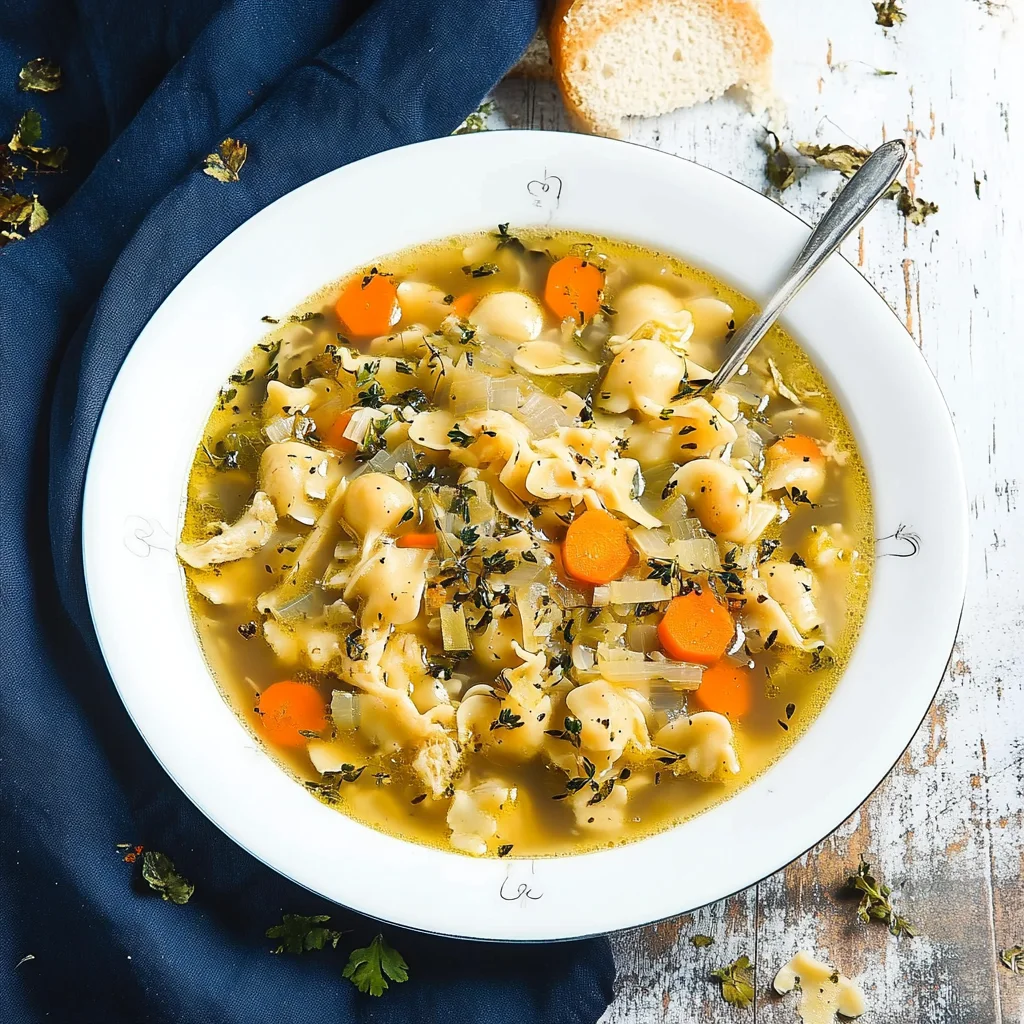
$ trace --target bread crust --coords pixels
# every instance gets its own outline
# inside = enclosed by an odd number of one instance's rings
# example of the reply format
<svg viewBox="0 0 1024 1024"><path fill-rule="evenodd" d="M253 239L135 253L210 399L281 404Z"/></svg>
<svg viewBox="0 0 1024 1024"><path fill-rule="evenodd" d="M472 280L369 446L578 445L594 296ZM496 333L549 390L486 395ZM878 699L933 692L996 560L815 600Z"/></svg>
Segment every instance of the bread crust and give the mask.
<svg viewBox="0 0 1024 1024"><path fill-rule="evenodd" d="M577 58L591 48L599 36L622 18L641 15L648 10L681 6L680 0L555 0L549 23L548 36L554 75L569 113L580 127L589 132L599 134L618 134L618 127L597 123L588 115L585 98L570 75ZM743 62L750 70L745 80L767 87L770 74L772 39L753 4L746 0L685 0L686 6L702 8L710 17L731 22L732 32L743 51ZM586 19L573 18L573 8L586 12Z"/></svg>

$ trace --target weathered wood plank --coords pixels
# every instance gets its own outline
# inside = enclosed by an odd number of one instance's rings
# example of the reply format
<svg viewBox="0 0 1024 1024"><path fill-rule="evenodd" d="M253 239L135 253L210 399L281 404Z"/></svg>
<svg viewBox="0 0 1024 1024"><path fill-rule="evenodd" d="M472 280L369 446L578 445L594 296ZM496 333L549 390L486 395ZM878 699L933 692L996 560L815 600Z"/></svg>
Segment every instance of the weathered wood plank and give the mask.
<svg viewBox="0 0 1024 1024"><path fill-rule="evenodd" d="M748 892L673 921L613 937L619 981L605 1024L755 1020L769 1024L796 1019L793 1004L768 993L772 974L800 947L813 949L865 985L874 1020L984 1024L1024 1021L1024 981L997 964L997 950L1024 941L1024 672L1022 588L1024 533L1016 528L1024 463L1022 391L1024 384L1024 135L1016 124L1024 103L1024 4L966 0L906 1L907 22L888 33L876 26L869 1L765 0L762 11L776 41L776 78L786 110L779 132L784 139L867 145L901 134L911 144L910 187L942 209L922 227L907 226L892 207L877 210L843 252L881 292L912 333L942 387L954 417L965 463L972 520L971 574L960 640L935 705L898 767L858 813L810 854ZM628 126L628 138L706 164L765 192L762 120L727 100ZM881 925L862 926L837 888L863 854L898 890L899 906L924 934L897 942ZM500 114L511 126L566 130L570 126L552 85L510 81L496 91ZM725 1007L706 972L743 952L757 959L758 998L754 1015ZM808 221L819 216L839 186L836 176L813 169L777 199ZM711 949L695 949L688 939L698 931L715 937ZM895 438L911 452L928 438ZM850 737L849 758L871 737Z"/></svg>

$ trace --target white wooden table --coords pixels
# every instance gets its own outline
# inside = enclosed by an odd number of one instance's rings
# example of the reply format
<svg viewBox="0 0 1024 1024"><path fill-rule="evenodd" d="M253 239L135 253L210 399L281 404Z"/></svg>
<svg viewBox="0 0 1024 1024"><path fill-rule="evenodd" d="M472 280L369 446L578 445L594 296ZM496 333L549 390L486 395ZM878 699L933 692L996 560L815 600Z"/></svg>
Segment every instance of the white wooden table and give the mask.
<svg viewBox="0 0 1024 1024"><path fill-rule="evenodd" d="M890 202L877 209L844 251L901 316L937 377L954 417L966 468L972 523L971 566L966 609L952 663L927 720L899 765L858 813L800 861L733 898L678 919L614 936L617 993L604 1022L795 1021L793 1002L768 992L773 973L799 948L811 949L865 986L871 1021L981 1024L1024 1021L1024 977L999 966L997 950L1024 942L1024 619L1024 537L1018 505L1024 469L1024 25L1024 0L905 0L906 22L887 32L877 25L870 0L764 0L763 14L776 43L776 83L789 115L784 139L868 146L900 134L911 146L910 183L918 195L938 203L941 210L920 227L907 225ZM630 127L627 138L701 162L765 192L762 122L727 99ZM922 930L919 938L895 940L880 922L862 926L838 888L863 854L897 890L898 906ZM493 123L552 130L571 127L550 83L509 80L498 86ZM743 953L758 963L754 1013L725 1005L707 971ZM814 169L776 199L810 222L820 215L838 188L839 176ZM853 760L871 737L851 737L845 756ZM697 932L715 937L710 949L695 949L688 939ZM929 441L923 436L892 439L910 450Z"/></svg>

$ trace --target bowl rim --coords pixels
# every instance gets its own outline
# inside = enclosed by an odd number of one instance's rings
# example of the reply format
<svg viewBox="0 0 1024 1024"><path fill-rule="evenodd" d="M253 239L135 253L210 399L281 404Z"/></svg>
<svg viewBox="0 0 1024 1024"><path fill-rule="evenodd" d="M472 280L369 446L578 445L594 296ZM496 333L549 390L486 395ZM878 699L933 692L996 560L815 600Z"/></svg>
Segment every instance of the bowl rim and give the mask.
<svg viewBox="0 0 1024 1024"><path fill-rule="evenodd" d="M330 172L287 194L261 210L238 227L183 277L146 324L120 370L105 404L90 456L85 486L82 522L83 559L85 564L87 591L98 641L120 696L140 733L164 769L199 809L249 853L304 887L359 911L401 926L438 934L471 938L516 941L554 940L583 937L628 928L678 915L736 893L768 877L807 852L838 828L849 816L857 811L885 779L913 740L917 730L927 716L951 656L965 596L968 536L967 529L966 490L959 451L950 415L934 377L898 316L853 265L837 254L820 274L836 278L836 267L842 267L841 276L849 279L830 284L830 289L850 290L854 293L864 285L869 289L853 301L866 303L877 311L884 307L888 314L890 341L898 336L904 370L911 376L919 400L924 403L931 427L937 428L945 444L935 445L943 452L941 463L945 472L942 489L951 501L947 517L950 536L959 543L947 552L951 561L952 591L943 602L943 612L947 620L940 632L949 640L949 655L940 663L932 656L929 663L935 670L935 685L918 683L916 726L907 736L905 722L899 747L890 739L887 743L886 765L880 775L873 769L871 779L857 787L859 795L853 807L845 801L840 819L812 840L787 845L784 861L760 867L754 876L747 875L724 888L720 886L711 894L690 905L680 905L678 899L660 913L641 912L639 916L620 906L616 913L597 918L597 926L581 927L536 912L531 919L520 913L513 917L491 914L484 925L470 920L465 910L461 918L440 914L437 926L431 926L431 908L411 914L382 906L372 898L364 899L358 886L350 886L342 900L315 872L294 871L294 863L283 864L281 857L260 849L258 844L240 837L238 828L224 820L224 815L211 808L195 785L182 780L177 755L166 757L171 749L154 727L150 708L140 701L139 684L124 667L118 629L111 619L111 587L105 584L101 560L109 555L113 536L101 494L111 474L110 458L102 456L110 447L108 412L119 398L131 374L126 375L126 368L133 366L152 339L160 336L154 329L181 295L210 272L229 250L238 250L244 234L290 214L285 210L304 197L309 200L317 190L336 188L343 193L346 182L400 172L404 161L446 152L466 154L461 159L499 158L515 164L530 159L544 165L544 175L530 180L529 185L544 184L556 178L558 193L551 205L553 185L531 191L531 207L539 208L553 226L579 229L583 233L588 228L570 223L553 223L564 183L555 175L548 175L546 161L574 159L583 156L605 161L620 174L623 161L641 177L645 171L653 175L652 159L664 170L671 164L681 183L703 182L712 193L718 188L729 192L739 185L736 196L745 195L748 202L736 201L741 207L752 201L763 210L781 211L787 218L779 218L777 212L765 213L767 220L787 221L790 225L789 236L809 229L802 219L749 187L723 174L690 161L632 143L566 133L525 130L493 132L431 140L373 156ZM774 773L778 764L785 764L816 727L828 710L828 705L776 766L715 808L665 832L606 851L535 860L513 858L499 862L493 859L467 862L476 865L485 864L502 868L500 872L491 872L489 883L503 873L499 894L504 894L506 881L517 896L510 900L504 895L499 896L508 906L520 909L531 905L519 898L524 894L537 910L541 897L534 897L530 888L537 866L604 858L614 854L629 860L641 857L646 845L670 835L681 835L691 825L734 803L740 796ZM466 864L467 858L387 837L388 842L401 844L411 861L415 856L407 851L419 851L424 861L431 861L438 856ZM383 835L323 807L329 814L378 837ZM801 306L799 297L783 321L799 320ZM368 258L400 247L373 246ZM407 239L405 247L426 241L430 238L419 235ZM457 879L473 869L442 872ZM851 409L846 400L836 394L848 417ZM820 355L811 355L824 374L829 367L820 363ZM488 225L488 219L482 215L476 219L478 228ZM790 328L806 349L801 330ZM657 247L665 251L680 251L663 244ZM147 544L149 550L161 550L158 543ZM205 683L216 693L207 672ZM813 281L806 290L812 295L816 285ZM740 285L739 290L750 295L750 289ZM713 270L716 276L723 276L733 284L729 277ZM273 764L269 757L260 755L265 762ZM181 520L175 518L175 534ZM910 361L905 358L911 352L916 353ZM812 831L817 832L823 827L819 823ZM451 921L461 921L456 927L451 927ZM323 871L323 863L315 870ZM867 464L867 452L862 450ZM354 259L348 266L357 265Z"/></svg>

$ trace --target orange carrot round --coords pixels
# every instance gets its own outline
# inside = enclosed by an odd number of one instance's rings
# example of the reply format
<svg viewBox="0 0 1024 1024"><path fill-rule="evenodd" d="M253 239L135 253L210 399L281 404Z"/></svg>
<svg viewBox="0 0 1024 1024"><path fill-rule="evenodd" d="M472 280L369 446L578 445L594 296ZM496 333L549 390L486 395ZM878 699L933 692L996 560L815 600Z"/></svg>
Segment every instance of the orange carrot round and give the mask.
<svg viewBox="0 0 1024 1024"><path fill-rule="evenodd" d="M775 455L783 458L800 459L804 462L819 462L823 460L824 456L817 442L812 438L806 435L791 435L780 439L768 449L768 456Z"/></svg>
<svg viewBox="0 0 1024 1024"><path fill-rule="evenodd" d="M396 547L403 548L409 548L432 549L437 546L437 537L435 533L423 532L411 532L398 537L396 541Z"/></svg>
<svg viewBox="0 0 1024 1024"><path fill-rule="evenodd" d="M700 664L711 665L723 655L735 633L735 625L729 612L713 595L708 588L698 593L694 591L672 598L658 627L658 636L664 653L673 659Z"/></svg>
<svg viewBox="0 0 1024 1024"><path fill-rule="evenodd" d="M454 300L450 307L454 312L461 317L467 317L478 302L478 296L471 293L464 293Z"/></svg>
<svg viewBox="0 0 1024 1024"><path fill-rule="evenodd" d="M275 682L260 694L258 704L261 726L268 739L281 746L300 747L306 744L308 738L302 732L319 733L327 728L325 700L316 687L310 684L291 680Z"/></svg>
<svg viewBox="0 0 1024 1024"><path fill-rule="evenodd" d="M595 585L601 585L619 579L627 568L632 558L632 553L625 524L610 513L601 509L591 509L574 519L568 528L562 547L562 560L566 572L575 579Z"/></svg>
<svg viewBox="0 0 1024 1024"><path fill-rule="evenodd" d="M337 417L322 433L321 437L325 444L344 454L351 454L358 450L358 445L349 438L344 437L344 432L347 428L353 416L353 410L348 410Z"/></svg>
<svg viewBox="0 0 1024 1024"><path fill-rule="evenodd" d="M559 319L572 318L582 325L600 310L602 290L604 286L604 272L595 264L574 256L566 256L554 263L549 269L544 294L545 303Z"/></svg>
<svg viewBox="0 0 1024 1024"><path fill-rule="evenodd" d="M733 664L723 659L705 669L699 688L692 695L694 701L705 710L717 712L726 716L735 722L749 710L751 702L751 680L749 670L743 666Z"/></svg>
<svg viewBox="0 0 1024 1024"><path fill-rule="evenodd" d="M344 287L335 305L335 312L347 332L356 336L371 337L387 333L401 318L402 314L395 285L389 276L378 273L372 273L351 279Z"/></svg>

